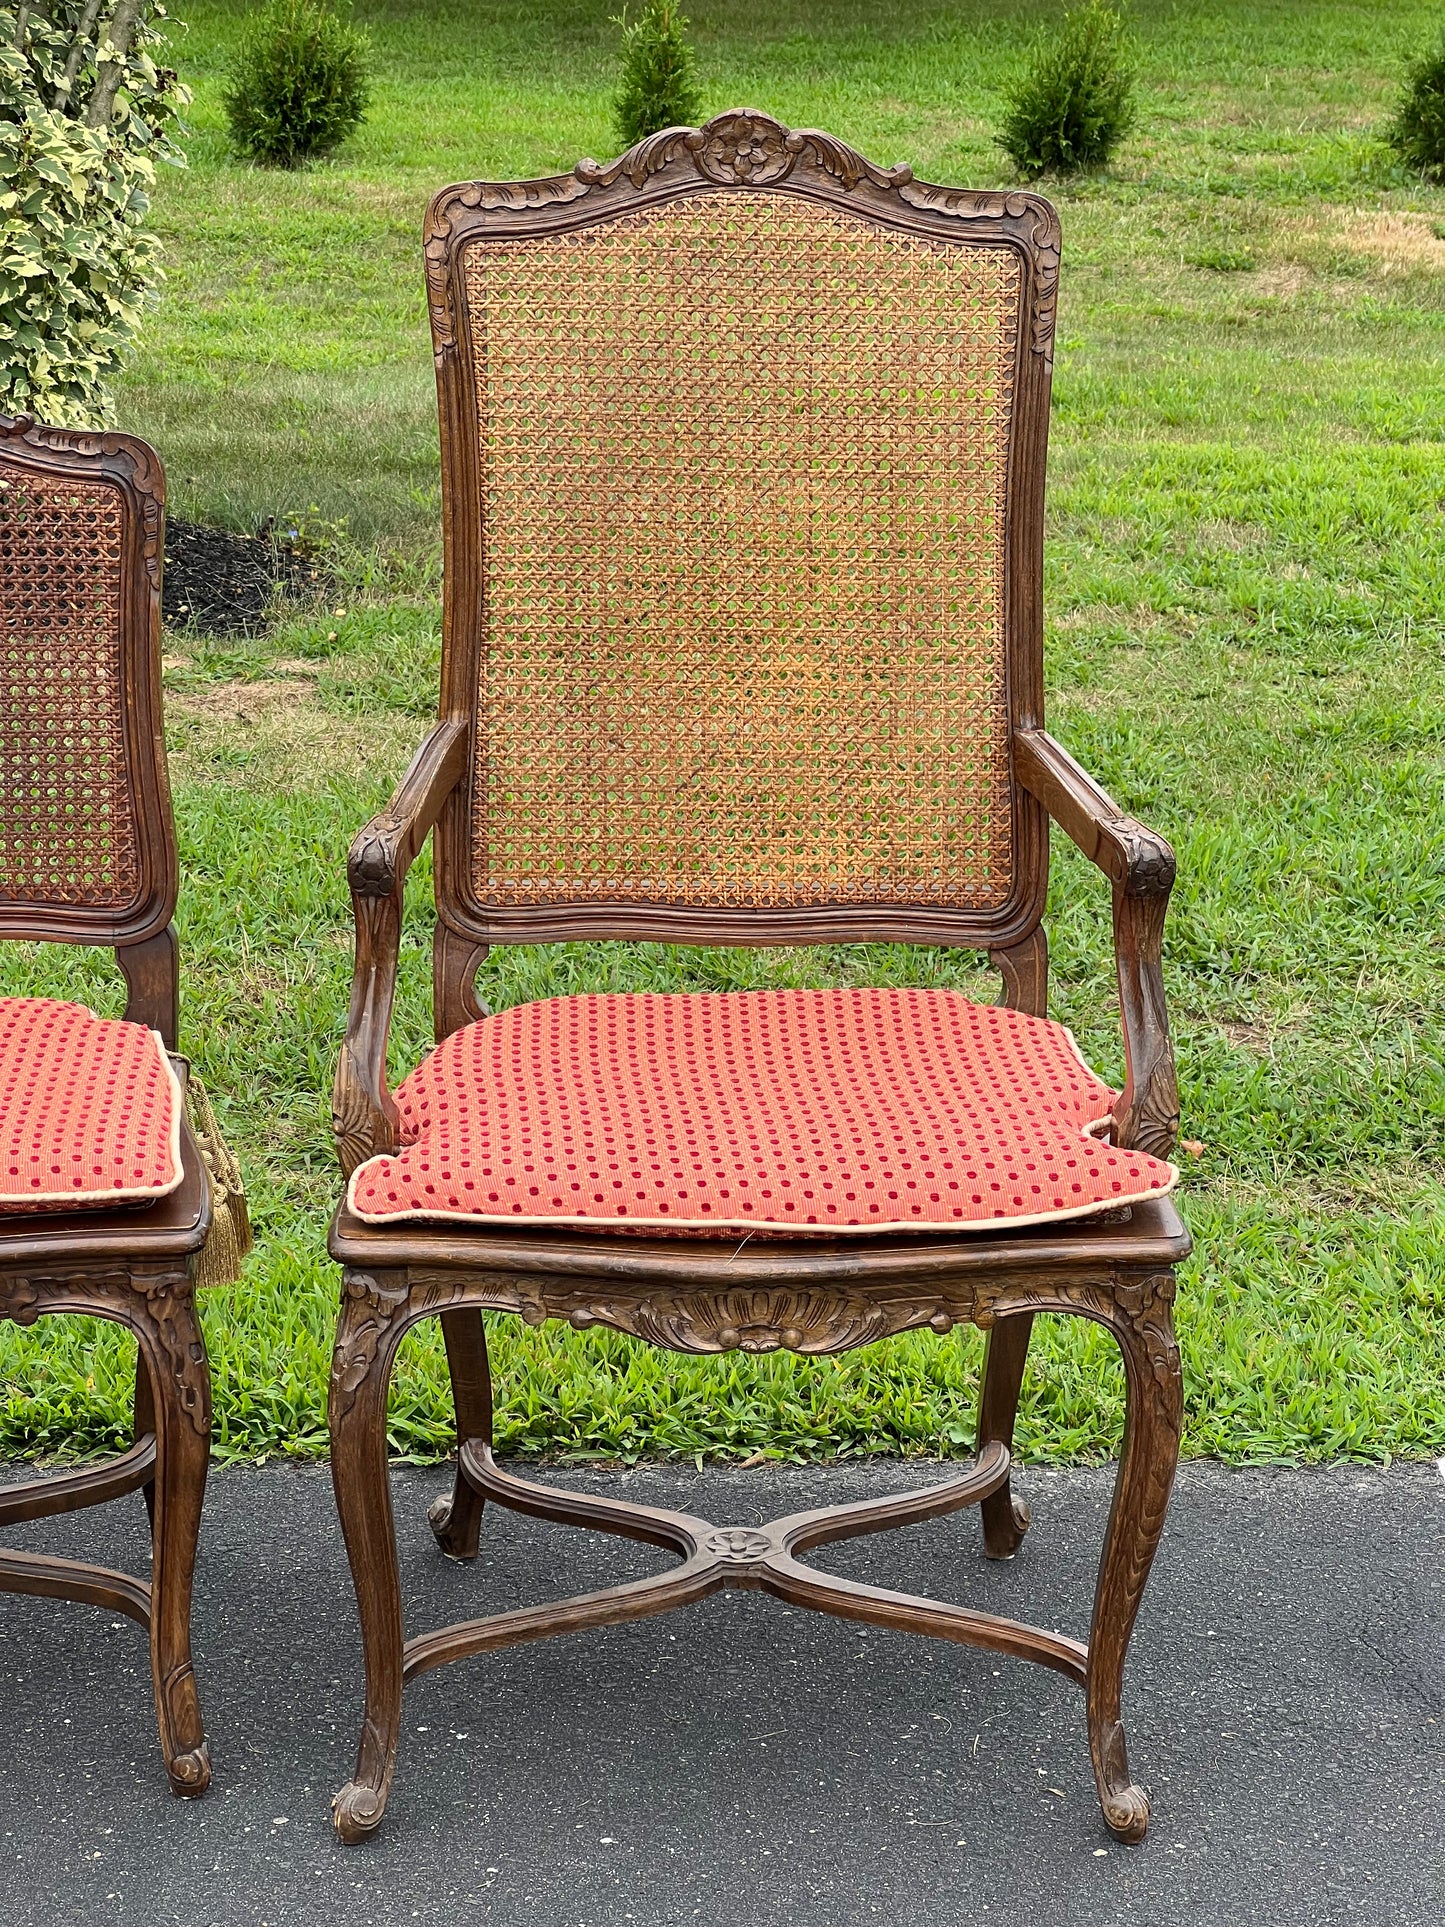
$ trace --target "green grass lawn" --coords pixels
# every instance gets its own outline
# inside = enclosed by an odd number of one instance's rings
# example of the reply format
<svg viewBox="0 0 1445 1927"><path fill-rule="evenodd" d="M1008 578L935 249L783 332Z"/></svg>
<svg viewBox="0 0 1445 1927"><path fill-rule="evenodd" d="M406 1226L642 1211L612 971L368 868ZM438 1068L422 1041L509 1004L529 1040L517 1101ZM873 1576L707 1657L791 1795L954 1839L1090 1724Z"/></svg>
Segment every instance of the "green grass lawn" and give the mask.
<svg viewBox="0 0 1445 1927"><path fill-rule="evenodd" d="M1400 177L1376 139L1403 56L1439 28L1437 5L1135 2L1143 50L1142 121L1111 173L1057 189L1065 235L1047 559L1051 725L1124 804L1173 838L1180 862L1166 954L1187 1137L1202 1141L1181 1200L1198 1242L1179 1300L1188 1385L1186 1450L1238 1459L1445 1453L1445 195ZM159 445L179 512L245 526L272 512L332 527L348 582L337 604L243 647L169 638L169 717L183 858L184 1034L245 1161L259 1243L242 1284L206 1302L223 1452L320 1451L335 1279L323 1247L337 1186L325 1106L351 971L343 850L402 769L433 708L438 652L438 491L433 388L416 236L428 192L448 180L545 172L609 152L614 0L357 5L378 47L378 94L370 123L336 163L291 178L250 171L226 159L217 95L242 8L180 0L176 60L196 90L189 172L163 180L155 204L171 280L119 396L121 421ZM978 1341L911 1334L839 1360L676 1358L611 1335L496 1321L500 1438L511 1449L614 1454L968 1450ZM999 85L1043 6L889 0L710 0L693 8L708 110L753 103L935 177L987 185L1008 178L989 140ZM480 987L494 1006L567 988L913 981L983 985L974 957L896 949L712 953L617 945L494 952ZM0 1330L0 1444L39 1453L109 1446L128 1425L127 1340L68 1321ZM1105 1337L1073 1321L1041 1321L1022 1416L1022 1449L1037 1457L1100 1456L1117 1443L1121 1383ZM1101 1069L1117 1074L1107 896L1096 874L1060 848L1053 885L1054 1005ZM446 1445L449 1409L435 1332L408 1341L392 1407L396 1448L423 1455ZM10 948L0 984L121 1002L108 959ZM398 1073L427 1046L428 877L416 875L395 1043Z"/></svg>

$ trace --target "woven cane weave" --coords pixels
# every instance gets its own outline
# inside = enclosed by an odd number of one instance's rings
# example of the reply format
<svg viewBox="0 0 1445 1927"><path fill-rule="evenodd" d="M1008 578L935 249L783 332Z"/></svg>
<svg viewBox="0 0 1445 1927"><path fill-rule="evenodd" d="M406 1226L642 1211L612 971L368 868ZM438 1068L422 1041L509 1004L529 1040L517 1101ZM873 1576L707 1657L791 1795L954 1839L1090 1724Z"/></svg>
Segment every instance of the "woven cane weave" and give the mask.
<svg viewBox="0 0 1445 1927"><path fill-rule="evenodd" d="M124 509L120 489L101 480L45 478L14 466L0 468L0 901L121 908L133 903L141 886L137 826L129 792L123 726L120 598Z"/></svg>
<svg viewBox="0 0 1445 1927"><path fill-rule="evenodd" d="M577 995L516 1007L454 1032L397 1090L404 1149L366 1161L352 1176L348 1202L362 1220L451 1219L680 1227L792 1228L846 1232L991 1228L1066 1219L1170 1190L1174 1167L1140 1152L1114 1148L1089 1131L1108 1116L1115 1094L1086 1066L1064 1026L1009 1009L976 1005L952 991L862 989L701 994Z"/></svg>
<svg viewBox="0 0 1445 1927"><path fill-rule="evenodd" d="M44 1209L95 1207L153 1201L181 1183L180 1128L182 1101L179 1084L158 1034L134 1022L99 1018L83 1006L42 999L0 999L0 1215Z"/></svg>
<svg viewBox="0 0 1445 1927"><path fill-rule="evenodd" d="M473 244L464 255L481 439L485 611L472 885L480 904L627 901L711 905L922 904L986 911L1007 901L1012 872L1004 674L1004 511L1022 275L1010 249L908 237L784 192L694 195L585 232Z"/></svg>

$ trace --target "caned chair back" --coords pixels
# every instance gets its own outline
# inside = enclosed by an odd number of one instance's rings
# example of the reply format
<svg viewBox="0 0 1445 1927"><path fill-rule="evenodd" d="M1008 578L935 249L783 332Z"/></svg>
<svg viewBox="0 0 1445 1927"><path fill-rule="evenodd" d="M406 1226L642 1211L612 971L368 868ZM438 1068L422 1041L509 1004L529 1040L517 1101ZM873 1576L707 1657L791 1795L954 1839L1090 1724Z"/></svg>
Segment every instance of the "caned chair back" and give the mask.
<svg viewBox="0 0 1445 1927"><path fill-rule="evenodd" d="M160 462L145 444L122 434L61 430L0 416L0 934L110 944L143 942L165 929L176 897L176 855L161 731L160 689L160 579L164 486Z"/></svg>
<svg viewBox="0 0 1445 1927"><path fill-rule="evenodd" d="M444 707L472 720L472 773L465 799L442 825L438 899L448 924L479 939L631 934L741 942L885 936L1008 942L1034 924L1041 909L1047 839L1010 776L1011 730L1038 719L1042 487L1058 234L1052 210L1038 198L926 187L817 133L792 134L759 114L730 114L702 129L655 136L606 169L589 162L559 180L447 189L428 214L428 268L442 407L448 574Z"/></svg>

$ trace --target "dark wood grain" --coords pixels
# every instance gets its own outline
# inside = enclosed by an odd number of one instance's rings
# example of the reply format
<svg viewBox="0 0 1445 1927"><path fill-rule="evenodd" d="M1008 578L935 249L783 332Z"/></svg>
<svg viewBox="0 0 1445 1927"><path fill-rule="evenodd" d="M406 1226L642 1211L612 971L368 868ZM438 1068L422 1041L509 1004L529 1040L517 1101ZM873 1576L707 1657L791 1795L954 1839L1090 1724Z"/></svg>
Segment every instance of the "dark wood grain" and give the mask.
<svg viewBox="0 0 1445 1927"><path fill-rule="evenodd" d="M394 1351L406 1327L397 1314L408 1298L404 1276L346 1273L332 1365L329 1416L333 1484L355 1585L365 1667L366 1698L356 1772L333 1799L333 1819L341 1839L352 1845L380 1825L394 1770L400 1723L403 1680L403 1632L398 1571L387 1468L386 1397Z"/></svg>
<svg viewBox="0 0 1445 1927"><path fill-rule="evenodd" d="M1171 1315L1176 1286L1172 1271L1141 1279L1118 1294L1105 1320L1121 1347L1126 1375L1126 1415L1124 1441L1097 1584L1090 1640L1087 1711L1091 1753L1104 1820L1119 1838L1133 1843L1144 1838L1150 1815L1149 1797L1131 1777L1121 1710L1122 1676L1128 1644L1162 1531L1178 1458L1183 1406L1182 1366Z"/></svg>
<svg viewBox="0 0 1445 1927"><path fill-rule="evenodd" d="M440 1314L454 1331L464 1307L510 1308L537 1324L586 1304L591 1318L665 1342L693 1332L716 1291L721 1254L679 1241L670 1250L671 1291L667 1289L659 1239L642 1274L614 1248L611 1287L604 1299L566 1269L564 1238L532 1253L548 1262L520 1275L477 1265L466 1237L438 1227L417 1267L346 1271L332 1382L333 1469L360 1605L370 1685L357 1769L335 1805L338 1831L354 1843L380 1824L395 1764L404 1681L449 1659L653 1614L695 1601L724 1586L759 1586L797 1604L1034 1659L1084 1683L1104 1819L1123 1838L1140 1838L1148 1810L1128 1773L1118 1702L1124 1655L1157 1537L1177 1452L1178 1358L1169 1321L1173 1271L1160 1268L1161 1254L1183 1255L1188 1241L1167 1200L1156 1201L1127 1223L1096 1228L1074 1250L1035 1239L989 1240L996 1270L968 1239L933 1240L930 1253L915 1253L906 1280L868 1279L868 1254L853 1249L807 1255L813 1270L829 1260L852 1280L846 1304L822 1287L788 1287L775 1302L753 1285L759 1307L776 1320L797 1320L800 1298L811 1305L816 1349L826 1349L829 1316L850 1339L873 1301L894 1330L908 1321L944 1330L969 1317L990 1331L997 1374L985 1394L977 1468L960 1479L898 1498L798 1515L763 1528L732 1528L596 1495L552 1491L501 1469L480 1438L462 1444L454 1491L437 1509L444 1546L462 1481L483 1497L556 1521L638 1538L683 1554L679 1569L602 1592L439 1629L402 1644L399 1591L385 1458L385 1386L400 1339L419 1319ZM1028 1326L1041 1311L1085 1316L1114 1332L1125 1355L1129 1420L1090 1643L973 1610L854 1584L802 1565L796 1553L837 1538L893 1527L968 1503L1008 1502L1009 1450L999 1433L1010 1427ZM478 1423L477 1351L466 1334L458 1354L463 1395L458 1432ZM782 1244L753 1264L793 1267L801 1254ZM793 1326L776 1323L751 1335L765 1349ZM592 1262L600 1266L607 1240L593 1239Z"/></svg>
<svg viewBox="0 0 1445 1927"><path fill-rule="evenodd" d="M1041 1017L1047 1015L1048 955L1046 934L1041 924L1018 943L1006 949L990 951L990 960L999 971L1003 980L1005 1005Z"/></svg>
<svg viewBox="0 0 1445 1927"><path fill-rule="evenodd" d="M488 947L463 936L439 922L434 938L433 961L434 1023L436 1041L441 1042L456 1031L490 1013L476 992L476 974L488 955Z"/></svg>
<svg viewBox="0 0 1445 1927"><path fill-rule="evenodd" d="M127 1020L143 1023L160 1034L169 1051L177 1049L179 1025L179 948L174 926L169 923L160 933L139 943L117 946L116 956L129 990L125 1014Z"/></svg>
<svg viewBox="0 0 1445 1927"><path fill-rule="evenodd" d="M820 1291L839 1294L841 1314L859 1317L875 1299L897 1296L934 1316L940 1295L970 1310L993 1302L988 1291L1035 1277L1070 1277L1083 1270L1105 1278L1179 1263L1190 1251L1190 1238L1170 1197L1137 1203L1129 1220L1084 1220L960 1235L949 1231L858 1237L671 1239L664 1236L621 1238L602 1232L482 1223L474 1228L457 1222L368 1225L342 1206L333 1222L328 1246L339 1263L364 1270L391 1265L407 1266L418 1288L450 1283L454 1270L465 1267L498 1302L495 1308L519 1312L538 1323L584 1311L602 1284L624 1301L660 1289L687 1287L711 1295L746 1290L777 1295L780 1317L783 1294Z"/></svg>
<svg viewBox="0 0 1445 1927"><path fill-rule="evenodd" d="M439 722L420 749L385 811L370 821L354 838L348 857L348 880L354 896L388 897L402 884L442 807L465 771L468 745L466 724L458 720Z"/></svg>
<svg viewBox="0 0 1445 1927"><path fill-rule="evenodd" d="M61 1599L122 1613L148 1629L151 1621L152 1593L150 1583L109 1569L52 1556L33 1554L12 1549L0 1549L0 1591Z"/></svg>
<svg viewBox="0 0 1445 1927"><path fill-rule="evenodd" d="M210 1783L211 1766L189 1646L193 1578L211 1439L211 1399L208 1363L188 1273L146 1279L146 1313L131 1320L151 1380L157 1456L154 1477L151 1652L162 1751L173 1792L187 1796L203 1792Z"/></svg>

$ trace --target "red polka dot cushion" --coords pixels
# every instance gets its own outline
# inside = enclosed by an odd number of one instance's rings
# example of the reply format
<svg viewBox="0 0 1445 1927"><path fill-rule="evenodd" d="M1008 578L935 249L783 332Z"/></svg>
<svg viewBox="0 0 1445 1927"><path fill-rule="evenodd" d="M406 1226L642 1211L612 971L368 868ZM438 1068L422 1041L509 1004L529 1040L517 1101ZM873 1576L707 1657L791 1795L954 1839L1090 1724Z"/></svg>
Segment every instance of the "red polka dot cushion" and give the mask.
<svg viewBox="0 0 1445 1927"><path fill-rule="evenodd" d="M1087 1067L1064 1026L942 990L867 989L666 995L579 995L516 1007L464 1028L442 1043L399 1089L402 1149L364 1162L351 1177L349 1206L364 1221L435 1220L845 1232L985 1228L1069 1218L1169 1191L1178 1175L1169 1163L1101 1141L1115 1094Z"/></svg>
<svg viewBox="0 0 1445 1927"><path fill-rule="evenodd" d="M105 1206L154 1200L174 1190L181 1182L180 1133L182 1092L159 1035L139 1024L99 1018L81 1005L40 999L0 999L0 1214Z"/></svg>

